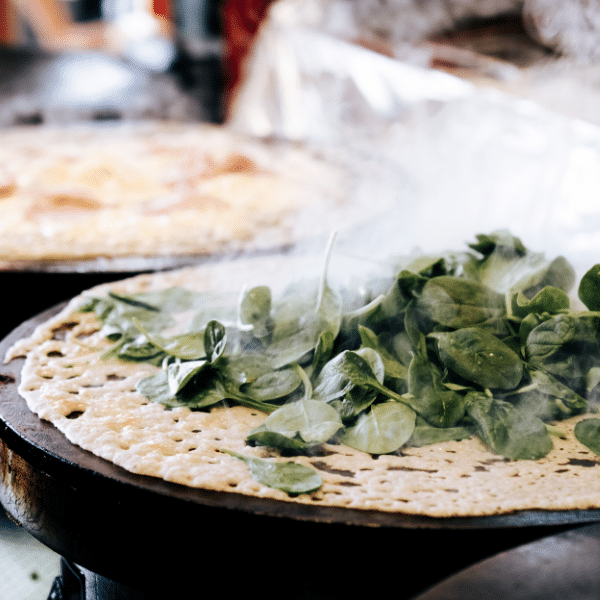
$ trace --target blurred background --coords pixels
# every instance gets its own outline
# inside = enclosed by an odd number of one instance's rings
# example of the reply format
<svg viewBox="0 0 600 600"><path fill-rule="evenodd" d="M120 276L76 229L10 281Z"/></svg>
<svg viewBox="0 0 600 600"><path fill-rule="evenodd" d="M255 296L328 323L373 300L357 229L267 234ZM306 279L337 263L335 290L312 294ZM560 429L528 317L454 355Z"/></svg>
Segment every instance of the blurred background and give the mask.
<svg viewBox="0 0 600 600"><path fill-rule="evenodd" d="M404 63L451 73L455 76L529 98L560 112L597 123L600 119L597 97L600 79L596 64L600 50L600 6L584 0L331 0L302 2L263 0L0 0L0 126L56 121L151 118L224 122L236 87L248 81L254 86L267 80L270 70L286 68L289 81L294 69L298 70L300 57L273 46L249 67L248 58L258 44L264 47L285 27L307 48L316 42L303 35L307 28ZM282 81L271 79L271 95L283 98ZM313 68L319 68L319 59L313 54Z"/></svg>

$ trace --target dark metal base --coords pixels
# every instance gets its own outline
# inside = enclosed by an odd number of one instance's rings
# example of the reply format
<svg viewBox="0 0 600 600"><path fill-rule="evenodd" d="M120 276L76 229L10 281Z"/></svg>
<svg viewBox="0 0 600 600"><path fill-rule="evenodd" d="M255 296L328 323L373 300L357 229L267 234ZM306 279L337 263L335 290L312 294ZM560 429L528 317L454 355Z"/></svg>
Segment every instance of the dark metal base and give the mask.
<svg viewBox="0 0 600 600"><path fill-rule="evenodd" d="M61 562L61 574L54 579L48 600L154 600L153 596L116 582L72 563L62 557Z"/></svg>

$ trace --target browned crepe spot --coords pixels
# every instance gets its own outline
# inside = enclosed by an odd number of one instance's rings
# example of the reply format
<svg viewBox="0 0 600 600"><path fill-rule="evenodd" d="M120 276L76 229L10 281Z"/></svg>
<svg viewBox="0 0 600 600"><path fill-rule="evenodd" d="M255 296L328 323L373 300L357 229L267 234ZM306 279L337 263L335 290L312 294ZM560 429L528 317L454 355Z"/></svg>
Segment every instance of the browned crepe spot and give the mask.
<svg viewBox="0 0 600 600"><path fill-rule="evenodd" d="M105 206L88 192L72 191L61 192L49 193L38 196L30 205L27 210L25 215L27 219L32 220L46 216L55 216L65 217L81 215L102 209Z"/></svg>
<svg viewBox="0 0 600 600"><path fill-rule="evenodd" d="M256 163L244 155L234 153L227 158L227 160L219 165L215 165L207 175L212 177L224 174L246 173L250 173L252 174L258 172Z"/></svg>
<svg viewBox="0 0 600 600"><path fill-rule="evenodd" d="M199 156L195 155L187 156L184 161L180 164L180 172L181 176L170 180L167 184L171 187L186 185L192 186L202 181L226 175L255 175L262 172L254 161L242 154L238 153L232 153L223 161L219 162L209 156Z"/></svg>
<svg viewBox="0 0 600 600"><path fill-rule="evenodd" d="M17 183L15 177L8 173L0 171L0 200L8 198L12 196L16 192L17 188Z"/></svg>

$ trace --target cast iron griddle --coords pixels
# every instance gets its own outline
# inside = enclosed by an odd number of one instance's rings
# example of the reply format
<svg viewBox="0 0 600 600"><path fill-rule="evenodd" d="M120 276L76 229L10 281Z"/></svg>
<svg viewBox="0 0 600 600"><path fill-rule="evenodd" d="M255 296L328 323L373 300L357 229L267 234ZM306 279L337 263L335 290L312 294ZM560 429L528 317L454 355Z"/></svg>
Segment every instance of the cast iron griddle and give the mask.
<svg viewBox="0 0 600 600"><path fill-rule="evenodd" d="M458 573L427 591L413 600L480 600L490 598L498 600L588 600L600 597L600 525L588 525L579 527L526 544L484 560Z"/></svg>
<svg viewBox="0 0 600 600"><path fill-rule="evenodd" d="M128 472L70 443L58 430L32 413L18 393L22 359L0 365L0 500L7 512L34 536L67 559L101 575L133 587L172 594L175 586L179 594L189 593L201 565L210 570L210 576L225 578L229 591L236 590L248 597L248 582L264 571L299 569L302 575L287 595L292 599L318 583L323 598L344 592L346 598L370 596L370 578L357 579L352 562L377 559L377 570L382 581L396 576L400 563L409 578L403 582L400 597L404 599L474 562L514 546L579 524L600 521L600 511L528 511L490 517L458 518L438 518L297 504L191 488ZM61 304L23 323L0 343L0 354L3 358L10 345L61 309ZM427 562L427 580L412 577Z"/></svg>

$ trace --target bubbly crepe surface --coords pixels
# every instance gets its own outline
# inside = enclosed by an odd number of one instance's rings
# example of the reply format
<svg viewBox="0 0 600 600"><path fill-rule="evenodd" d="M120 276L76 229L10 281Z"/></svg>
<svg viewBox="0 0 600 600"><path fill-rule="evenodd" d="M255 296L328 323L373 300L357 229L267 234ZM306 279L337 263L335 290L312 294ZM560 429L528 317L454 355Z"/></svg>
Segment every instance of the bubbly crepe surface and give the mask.
<svg viewBox="0 0 600 600"><path fill-rule="evenodd" d="M317 455L293 457L295 461L317 468L324 482L320 491L293 497L254 481L246 464L218 450L224 448L249 455L285 460L267 448L246 446L244 439L249 429L262 423L266 415L238 406L202 412L181 408L171 410L146 400L134 387L139 378L155 372L155 367L119 361L99 361L99 348L106 344L98 334L99 325L94 314L74 312L83 298L75 298L61 313L39 326L30 338L18 341L7 354L6 360L26 355L19 391L32 411L55 425L73 443L132 472L188 486L305 504L373 510L437 517L494 515L527 509L558 510L600 508L599 458L575 441L572 432L577 417L557 424L570 435L565 439L554 436L554 449L539 461L508 461L486 449L477 438L417 448L404 446L400 454L375 457L340 445L326 445ZM139 276L94 289L94 295L110 290L126 294L178 285L195 291L239 289L245 285L268 284L302 273L285 257L210 264L166 273ZM320 262L301 261L312 273Z"/></svg>
<svg viewBox="0 0 600 600"><path fill-rule="evenodd" d="M176 254L208 254L252 248L271 248L289 244L323 226L326 233L333 227L332 220L353 212L350 197L355 188L349 171L303 147L246 137L217 125L157 123L59 127L36 126L8 129L0 132L0 260L57 260L136 256L168 256Z"/></svg>

